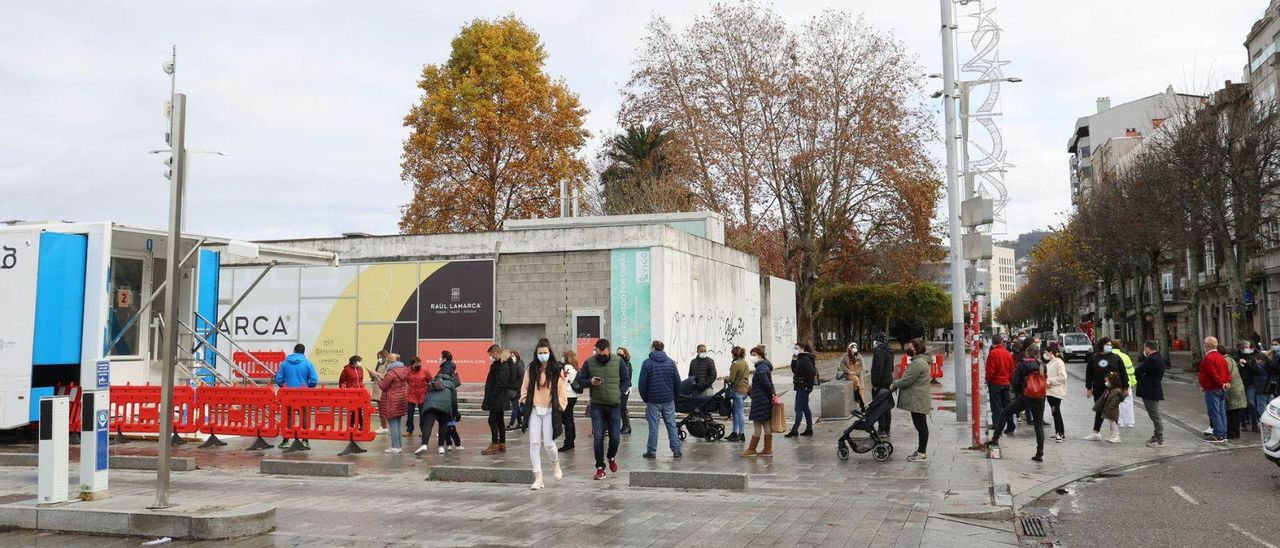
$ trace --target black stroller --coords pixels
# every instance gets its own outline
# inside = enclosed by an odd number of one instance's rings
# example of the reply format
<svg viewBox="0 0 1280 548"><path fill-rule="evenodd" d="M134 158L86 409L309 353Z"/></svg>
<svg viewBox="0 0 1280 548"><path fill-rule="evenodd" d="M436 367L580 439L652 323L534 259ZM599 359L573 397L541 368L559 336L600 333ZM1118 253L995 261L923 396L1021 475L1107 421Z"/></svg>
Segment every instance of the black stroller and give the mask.
<svg viewBox="0 0 1280 548"><path fill-rule="evenodd" d="M682 384L675 403L677 412L687 414L684 418L678 421L679 438L684 441L689 434L710 441L717 441L725 437L725 426L715 420L713 413L718 413L725 417L729 416L732 408L728 396L729 386L727 382L719 392L707 397L692 383L692 379L686 379Z"/></svg>
<svg viewBox="0 0 1280 548"><path fill-rule="evenodd" d="M880 418L891 411L895 404L892 394L886 390L875 396L865 410L851 412L855 422L846 429L838 441L837 455L840 460L848 460L850 449L859 454L871 451L874 459L881 462L888 460L893 453L893 445L880 437L877 432L876 424ZM856 429L866 433L867 437L852 438L851 433Z"/></svg>

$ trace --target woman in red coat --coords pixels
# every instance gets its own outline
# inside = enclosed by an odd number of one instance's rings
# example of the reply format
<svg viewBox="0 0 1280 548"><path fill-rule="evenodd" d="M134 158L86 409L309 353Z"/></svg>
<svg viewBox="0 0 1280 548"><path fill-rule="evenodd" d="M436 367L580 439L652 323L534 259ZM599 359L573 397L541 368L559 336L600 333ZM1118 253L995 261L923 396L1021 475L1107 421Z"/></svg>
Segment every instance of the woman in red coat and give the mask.
<svg viewBox="0 0 1280 548"><path fill-rule="evenodd" d="M364 371L361 365L362 358L358 355L354 355L349 358L348 363L341 372L339 378L339 388L364 388L363 373ZM354 411L350 413L349 421L354 424L363 429L364 418L362 410L358 412Z"/></svg>
<svg viewBox="0 0 1280 548"><path fill-rule="evenodd" d="M423 412L423 406L432 376L428 370L423 367L421 359L416 356L410 359L408 367L409 371L407 395L406 431L406 437L412 437L415 421L419 421L422 432L426 431L425 424L428 418Z"/></svg>
<svg viewBox="0 0 1280 548"><path fill-rule="evenodd" d="M406 412L408 387L408 379L410 375L410 369L404 366L389 370L386 374L378 383L382 393L378 409L381 416L387 419L391 436L391 446L384 451L389 454L401 454L402 436L401 422Z"/></svg>

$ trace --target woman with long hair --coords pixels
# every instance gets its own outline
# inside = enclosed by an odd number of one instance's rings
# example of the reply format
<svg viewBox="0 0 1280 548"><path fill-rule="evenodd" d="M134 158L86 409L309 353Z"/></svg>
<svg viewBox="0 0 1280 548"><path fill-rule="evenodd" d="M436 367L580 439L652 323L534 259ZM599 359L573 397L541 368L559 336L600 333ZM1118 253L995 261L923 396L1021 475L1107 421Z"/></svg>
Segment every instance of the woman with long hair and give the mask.
<svg viewBox="0 0 1280 548"><path fill-rule="evenodd" d="M764 346L760 345L753 348L750 352L751 359L755 364L755 370L752 376L750 391L751 402L749 415L754 427L753 435L749 447L739 456L746 457L752 457L759 456L772 457L772 432L770 424L773 407L773 400L777 394L772 379L772 364L767 360ZM757 446L763 436L764 442L763 449L757 453Z"/></svg>
<svg viewBox="0 0 1280 548"><path fill-rule="evenodd" d="M1047 343L1043 356L1047 377L1046 401L1051 409L1055 432L1054 441L1061 444L1065 439L1065 426L1060 407L1067 394L1066 384L1068 377L1065 364L1061 357L1061 349L1057 341L1051 341Z"/></svg>
<svg viewBox="0 0 1280 548"><path fill-rule="evenodd" d="M730 387L728 392L732 402L732 431L727 441L745 441L745 429L744 400L750 391L750 366L746 360L746 350L740 346L734 346L731 350L732 361L727 381Z"/></svg>
<svg viewBox="0 0 1280 548"><path fill-rule="evenodd" d="M929 433L927 418L931 410L929 387L931 379L930 372L930 362L924 342L921 338L914 338L907 345L907 355L911 360L902 377L891 385L891 390L898 391L897 407L909 412L918 435L918 449L906 459L910 462L926 462Z"/></svg>
<svg viewBox="0 0 1280 548"><path fill-rule="evenodd" d="M579 364L575 350L564 351L562 366L565 372L566 378L561 390L567 395L567 404L562 413L563 444L558 451L565 452L574 450L576 438L576 431L573 412L578 398L577 392L572 389L571 382L576 376Z"/></svg>
<svg viewBox="0 0 1280 548"><path fill-rule="evenodd" d="M563 476L555 443L556 431L564 409L568 406L568 399L564 391L566 377L564 369L555 359L549 345L540 344L536 349L534 359L529 363L522 384L519 397L528 431L530 447L529 451L535 478L531 490L538 490L544 488L540 449L545 449L553 464L553 477L559 481Z"/></svg>

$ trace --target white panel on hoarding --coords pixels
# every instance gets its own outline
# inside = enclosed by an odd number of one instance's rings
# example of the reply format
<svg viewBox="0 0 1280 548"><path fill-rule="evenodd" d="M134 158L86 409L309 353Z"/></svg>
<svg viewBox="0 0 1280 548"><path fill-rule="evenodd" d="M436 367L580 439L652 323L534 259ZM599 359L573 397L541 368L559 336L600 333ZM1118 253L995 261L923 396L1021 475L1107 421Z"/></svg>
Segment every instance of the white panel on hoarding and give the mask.
<svg viewBox="0 0 1280 548"><path fill-rule="evenodd" d="M705 344L720 373L727 373L733 345L748 348L760 343L760 293L758 275L744 269L670 249L664 248L662 254L663 289L662 328L668 354L676 361L682 375L687 375L689 362L696 354L697 345Z"/></svg>
<svg viewBox="0 0 1280 548"><path fill-rule="evenodd" d="M220 330L231 335L238 343L254 341L296 341L298 336L299 278L299 267L278 267L272 269L267 275L233 312L232 316L219 326ZM237 268L231 269L236 298L242 296L261 272L261 268Z"/></svg>
<svg viewBox="0 0 1280 548"><path fill-rule="evenodd" d="M355 284L353 283L360 272L360 267L356 265L346 265L337 267L313 267L301 269L300 290L300 297L305 298L321 298L356 297L357 293Z"/></svg>
<svg viewBox="0 0 1280 548"><path fill-rule="evenodd" d="M38 261L39 231L18 233L0 233L0 303L4 303L0 319L0 428L5 429L21 426L29 422L34 330L35 322L35 302Z"/></svg>
<svg viewBox="0 0 1280 548"><path fill-rule="evenodd" d="M790 355L790 350L797 340L796 298L794 282L774 277L768 277L769 291L768 316L770 324L770 340L765 342L769 348L770 356L775 360L783 360Z"/></svg>

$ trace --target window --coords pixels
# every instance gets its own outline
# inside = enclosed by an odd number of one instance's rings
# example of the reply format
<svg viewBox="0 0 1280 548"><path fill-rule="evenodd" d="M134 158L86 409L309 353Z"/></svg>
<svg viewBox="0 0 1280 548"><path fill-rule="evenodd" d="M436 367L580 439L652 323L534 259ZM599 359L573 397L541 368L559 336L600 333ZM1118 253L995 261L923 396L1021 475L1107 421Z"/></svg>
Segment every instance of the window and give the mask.
<svg viewBox="0 0 1280 548"><path fill-rule="evenodd" d="M1212 274L1216 273L1216 264L1215 249L1212 241L1207 241L1205 249L1205 273Z"/></svg>
<svg viewBox="0 0 1280 548"><path fill-rule="evenodd" d="M1091 153L1089 145L1084 145L1079 148L1081 157L1086 158L1090 157Z"/></svg>
<svg viewBox="0 0 1280 548"><path fill-rule="evenodd" d="M111 262L111 301L108 313L108 344L132 320L138 316L142 298L141 293L143 281L143 259L112 257ZM139 321L134 321L116 344L109 351L108 356L136 356L141 354L139 347Z"/></svg>
<svg viewBox="0 0 1280 548"><path fill-rule="evenodd" d="M1091 178L1092 176L1092 166L1085 166L1082 170L1082 176L1085 178Z"/></svg>
<svg viewBox="0 0 1280 548"><path fill-rule="evenodd" d="M1164 298L1168 299L1172 298L1174 290L1174 280L1172 272L1164 272L1161 276L1161 287Z"/></svg>

